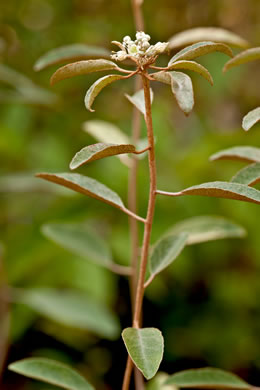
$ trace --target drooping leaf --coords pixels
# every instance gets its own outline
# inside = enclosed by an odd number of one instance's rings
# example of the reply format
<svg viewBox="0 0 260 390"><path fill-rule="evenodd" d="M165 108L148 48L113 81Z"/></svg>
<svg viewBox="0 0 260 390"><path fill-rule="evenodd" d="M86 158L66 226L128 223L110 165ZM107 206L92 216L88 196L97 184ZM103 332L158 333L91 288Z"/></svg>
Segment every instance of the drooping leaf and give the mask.
<svg viewBox="0 0 260 390"><path fill-rule="evenodd" d="M246 131L250 130L252 126L253 126L258 122L260 121L260 107L257 108L249 112L243 119L242 126L245 131Z"/></svg>
<svg viewBox="0 0 260 390"><path fill-rule="evenodd" d="M89 134L100 142L104 143L123 144L130 144L130 138L125 134L115 125L109 122L98 120L85 121L83 125L83 130ZM119 155L118 157L123 164L127 166L131 166L131 161L129 157L124 155Z"/></svg>
<svg viewBox="0 0 260 390"><path fill-rule="evenodd" d="M175 62L171 65L170 64L169 70L180 69L185 69L193 71L198 73L203 77L212 85L213 85L213 80L211 75L209 71L204 67L196 62L192 61L187 61L184 60Z"/></svg>
<svg viewBox="0 0 260 390"><path fill-rule="evenodd" d="M188 232L188 238L185 245L189 245L215 240L229 238L243 238L246 234L245 229L238 225L222 217L214 216L200 216L198 217L193 217L182 221L176 224L173 228L169 230L169 234L179 234L183 232Z"/></svg>
<svg viewBox="0 0 260 390"><path fill-rule="evenodd" d="M254 163L240 170L231 180L231 182L239 183L245 185L252 186L260 182L260 163Z"/></svg>
<svg viewBox="0 0 260 390"><path fill-rule="evenodd" d="M107 49L100 47L92 46L84 44L73 44L56 48L46 53L41 57L37 61L34 66L34 71L39 71L51 65L69 61L73 61L82 60L90 58L99 58L101 57L106 58L110 58L110 53Z"/></svg>
<svg viewBox="0 0 260 390"><path fill-rule="evenodd" d="M212 52L221 52L233 58L233 54L231 49L226 45L225 44L206 41L207 42L202 42L196 43L183 49L172 57L168 64L169 67L173 62L174 62L182 60L192 60L198 57L208 54Z"/></svg>
<svg viewBox="0 0 260 390"><path fill-rule="evenodd" d="M74 253L95 263L100 264L104 266L109 266L113 261L111 252L106 242L98 236L96 232L92 230L84 224L74 223L51 223L43 225L42 229L42 233L49 239L53 241L64 248Z"/></svg>
<svg viewBox="0 0 260 390"><path fill-rule="evenodd" d="M17 303L22 303L28 306L39 314L59 324L78 329L90 331L99 336L111 339L117 338L119 331L119 324L117 318L102 304L91 299L86 294L72 290L58 290L50 288L36 288L23 290L18 296L13 297Z"/></svg>
<svg viewBox="0 0 260 390"><path fill-rule="evenodd" d="M143 89L138 91L133 95L131 96L127 94L125 94L126 98L144 115L145 115L145 102L144 95L144 91ZM150 89L150 94L151 104L153 101L153 92L151 88Z"/></svg>
<svg viewBox="0 0 260 390"><path fill-rule="evenodd" d="M237 183L223 182L218 181L214 182L205 183L191 187L181 191L178 195L195 195L213 197L223 198L244 201L252 203L260 204L260 191L242 184Z"/></svg>
<svg viewBox="0 0 260 390"><path fill-rule="evenodd" d="M224 72L236 66L250 62L260 59L260 47L254 47L256 48L251 48L244 51L240 53L226 63L223 69Z"/></svg>
<svg viewBox="0 0 260 390"><path fill-rule="evenodd" d="M124 205L120 197L113 191L101 183L93 179L79 174L73 173L59 173L55 174L47 173L40 173L35 176L57 184L59 184L72 190L97 199L114 206L120 209L125 209Z"/></svg>
<svg viewBox="0 0 260 390"><path fill-rule="evenodd" d="M124 76L118 75L107 75L97 80L88 90L85 97L85 105L88 110L92 112L96 111L91 108L91 107L96 97L104 87L114 82L124 78Z"/></svg>
<svg viewBox="0 0 260 390"><path fill-rule="evenodd" d="M197 42L206 41L212 41L220 43L224 43L233 46L241 48L246 48L250 45L247 41L236 34L228 30L220 28L212 27L197 27L199 28L194 28L186 30L176 34L169 39L169 49L175 49L179 47L183 47L187 45L190 45Z"/></svg>
<svg viewBox="0 0 260 390"><path fill-rule="evenodd" d="M243 390L252 388L248 383L241 379L237 376L229 372L220 369L214 368L201 368L199 369L192 369L179 372L168 377L165 383L171 385L169 384L173 384L180 388L188 388L211 389L226 389Z"/></svg>
<svg viewBox="0 0 260 390"><path fill-rule="evenodd" d="M30 358L19 361L13 363L8 366L9 370L21 375L60 387L64 389L71 390L94 390L93 386L82 376L78 372L74 370L70 367L62 363L53 360L42 358Z"/></svg>
<svg viewBox="0 0 260 390"><path fill-rule="evenodd" d="M76 76L80 75L84 75L90 73L115 69L118 69L118 66L113 62L108 60L102 59L95 60L88 60L76 62L66 65L58 69L52 76L50 81L51 85L53 85L62 80Z"/></svg>
<svg viewBox="0 0 260 390"><path fill-rule="evenodd" d="M237 146L235 147L229 148L216 153L211 156L210 159L211 161L220 160L237 160L249 162L260 162L260 148L248 146Z"/></svg>
<svg viewBox="0 0 260 390"><path fill-rule="evenodd" d="M157 372L163 357L164 343L163 337L161 333L158 329L154 328L145 328L141 329L131 328L127 328L122 331L122 336L128 352L131 358L138 369L142 372L146 379L151 379Z"/></svg>
<svg viewBox="0 0 260 390"><path fill-rule="evenodd" d="M181 72L171 71L173 72L159 72L152 75L155 80L171 85L171 88L179 106L183 112L187 115L192 111L194 104L194 98L192 82L189 76Z"/></svg>
<svg viewBox="0 0 260 390"><path fill-rule="evenodd" d="M157 242L153 248L151 255L149 259L149 267L150 277L153 277L160 272L170 265L179 255L184 248L186 244L188 237L188 233L184 232L174 235L167 235Z"/></svg>
<svg viewBox="0 0 260 390"><path fill-rule="evenodd" d="M111 156L115 156L121 154L134 153L136 150L134 145L128 144L97 143L97 144L87 146L82 149L78 152L76 154L73 158L70 164L70 169L74 170L75 169L87 163L107 157Z"/></svg>

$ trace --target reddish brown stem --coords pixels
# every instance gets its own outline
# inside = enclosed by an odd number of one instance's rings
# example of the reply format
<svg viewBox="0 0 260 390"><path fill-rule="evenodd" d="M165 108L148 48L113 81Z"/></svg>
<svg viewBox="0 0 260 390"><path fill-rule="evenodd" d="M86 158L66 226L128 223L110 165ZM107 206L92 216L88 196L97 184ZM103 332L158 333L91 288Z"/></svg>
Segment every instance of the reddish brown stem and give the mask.
<svg viewBox="0 0 260 390"><path fill-rule="evenodd" d="M144 29L144 23L143 16L141 8L141 4L140 0L132 0L132 8L134 16L135 23L136 29L136 30L141 31L145 30Z"/></svg>

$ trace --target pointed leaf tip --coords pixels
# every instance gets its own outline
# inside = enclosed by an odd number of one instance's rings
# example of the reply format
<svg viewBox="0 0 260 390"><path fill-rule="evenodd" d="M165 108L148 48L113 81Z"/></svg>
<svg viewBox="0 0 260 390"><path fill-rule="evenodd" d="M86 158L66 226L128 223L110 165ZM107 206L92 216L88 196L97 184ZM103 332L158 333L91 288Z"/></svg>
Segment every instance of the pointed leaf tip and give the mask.
<svg viewBox="0 0 260 390"><path fill-rule="evenodd" d="M97 80L88 90L85 97L85 105L87 109L91 112L92 112L96 111L91 108L94 101L96 97L101 91L103 88L112 83L119 80L124 78L126 76L118 75L107 75Z"/></svg>
<svg viewBox="0 0 260 390"><path fill-rule="evenodd" d="M240 53L226 63L223 69L223 72L225 72L234 67L239 65L254 61L260 59L260 47L254 47L256 48L251 48Z"/></svg>
<svg viewBox="0 0 260 390"><path fill-rule="evenodd" d="M53 360L42 358L29 358L19 361L15 362L9 365L9 370L27 377L48 383L55 386L58 386L64 389L71 390L94 390L91 384L87 382L87 380L77 372L68 366L62 363Z"/></svg>
<svg viewBox="0 0 260 390"><path fill-rule="evenodd" d="M158 370L163 357L164 343L163 337L161 333L158 329L154 328L145 328L141 329L131 328L126 328L122 333L123 339L128 352L132 360L139 370L142 372L146 379L151 379L155 375Z"/></svg>
<svg viewBox="0 0 260 390"><path fill-rule="evenodd" d="M260 107L257 108L249 112L243 119L242 126L245 131L247 131L251 129L256 123L260 121Z"/></svg>

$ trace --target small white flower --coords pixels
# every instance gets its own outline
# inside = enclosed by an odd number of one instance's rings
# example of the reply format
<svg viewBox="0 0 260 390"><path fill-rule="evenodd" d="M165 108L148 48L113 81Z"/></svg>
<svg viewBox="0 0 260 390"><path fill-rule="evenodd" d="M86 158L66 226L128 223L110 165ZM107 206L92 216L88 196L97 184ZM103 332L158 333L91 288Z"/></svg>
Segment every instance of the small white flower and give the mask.
<svg viewBox="0 0 260 390"><path fill-rule="evenodd" d="M128 54L124 51L120 51L116 52L117 53L111 55L111 58L116 60L121 61L125 60L128 56Z"/></svg>
<svg viewBox="0 0 260 390"><path fill-rule="evenodd" d="M156 54L160 54L164 52L167 48L169 44L169 42L159 42L155 44L154 47L154 48L156 52Z"/></svg>

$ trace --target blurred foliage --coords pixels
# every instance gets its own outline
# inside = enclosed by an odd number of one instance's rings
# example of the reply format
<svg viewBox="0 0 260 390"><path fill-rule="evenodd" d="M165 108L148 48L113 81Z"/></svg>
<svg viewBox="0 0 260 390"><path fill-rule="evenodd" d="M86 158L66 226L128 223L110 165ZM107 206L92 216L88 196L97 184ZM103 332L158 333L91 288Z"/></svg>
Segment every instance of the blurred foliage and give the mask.
<svg viewBox="0 0 260 390"><path fill-rule="evenodd" d="M129 0L120 0L108 3L104 0L87 1L83 0L10 0L0 2L0 58L2 63L27 77L34 85L49 91L51 97L57 95L56 102L40 105L36 98L29 100L7 100L14 87L1 82L0 129L0 240L5 248L1 281L7 278L10 288L47 287L75 288L117 312L123 327L130 325L129 295L126 279L112 275L109 271L72 255L44 238L40 232L41 225L50 221L76 221L90 224L111 244L115 261L121 264L128 264L130 250L129 231L126 216L119 211L90 198L42 188L32 174L41 171L68 171L68 165L74 153L95 140L81 129L85 120L98 119L109 121L121 128L125 133L130 134L132 108L123 93L133 93L133 84L131 80L116 84L106 89L95 102L96 113L87 113L83 101L85 91L95 79L93 75L65 81L51 90L48 79L55 67L36 73L32 70L35 62L46 51L65 44L84 43L110 48L110 40L121 40L124 35L134 35L134 28ZM260 330L259 281L260 257L259 234L259 206L221 199L192 197L174 199L159 197L157 203L153 233L153 242L168 228L182 219L205 214L223 215L244 226L249 233L246 239L213 242L186 248L174 265L160 275L148 289L144 309L144 326L157 326L165 336L165 357L162 369L171 373L175 370L205 365L211 365L235 371L259 387L260 353ZM201 182L230 179L244 164L237 162L208 162L208 157L216 151L236 145L250 145L259 146L260 134L258 125L247 134L241 129L241 117L251 109L259 105L259 64L255 63L235 69L224 76L221 70L226 59L222 54L215 54L200 61L211 71L215 84L213 88L197 75L192 75L197 98L194 112L187 119L178 109L169 89L154 82L153 117L157 143L158 188L175 191ZM38 316L23 305L11 305L11 329L9 361L29 356L42 356L54 358L73 364L99 388L105 388L102 378L113 387L120 383L126 355L122 341L112 342L100 339L92 333L64 327ZM260 27L260 2L256 0L174 0L155 1L145 0L143 8L148 32L154 41L165 41L175 33L188 28L200 26L218 26L230 29L251 41L253 47L259 45ZM80 168L80 172L99 180L113 189L126 201L127 169L114 157ZM140 216L145 214L148 189L147 163L145 159L140 162L139 181L139 199ZM52 389L5 373L3 389ZM5 188L3 177L13 175L27 175L24 186L14 176L11 188ZM0 320L4 322L4 310ZM2 299L9 299L4 293Z"/></svg>

